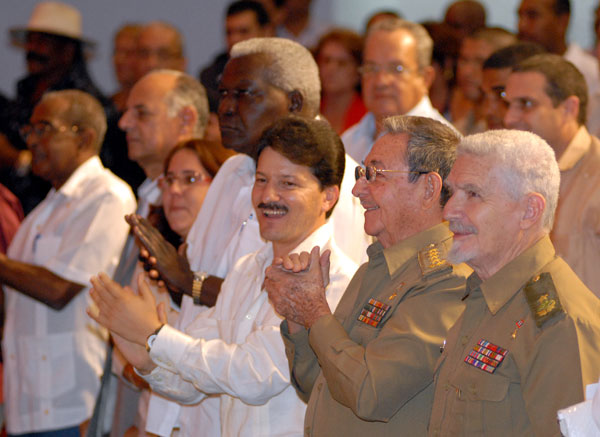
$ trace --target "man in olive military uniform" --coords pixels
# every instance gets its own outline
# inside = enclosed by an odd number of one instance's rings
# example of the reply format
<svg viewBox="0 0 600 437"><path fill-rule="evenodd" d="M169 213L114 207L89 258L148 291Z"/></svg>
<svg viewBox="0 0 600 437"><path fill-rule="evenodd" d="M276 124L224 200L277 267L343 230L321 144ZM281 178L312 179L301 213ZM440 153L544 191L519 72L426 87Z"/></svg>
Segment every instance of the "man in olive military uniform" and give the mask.
<svg viewBox="0 0 600 437"><path fill-rule="evenodd" d="M457 268L444 259L452 237L446 224L442 223L442 208L448 196L443 181L452 166L459 137L451 128L429 118L396 116L386 119L384 123L386 133L377 141L365 160L366 167L357 167L354 192L365 209L365 231L379 240L368 248L369 261L356 272L333 316L325 300L324 285L328 279L327 253L319 259L318 250L288 257L267 271L266 287L277 311L287 319L281 324L293 381L300 396L309 401L305 423L305 435L339 435L425 435L433 393L433 369L448 329L462 312L465 277L471 272L464 265Z"/></svg>
<svg viewBox="0 0 600 437"><path fill-rule="evenodd" d="M443 212L455 236L448 258L454 262L466 262L474 271L467 281L464 313L448 334L447 343L436 370L435 396L429 429L429 435L457 436L560 435L556 417L558 409L583 401L585 385L597 381L600 370L600 302L555 252L549 237L558 198L560 175L554 152L544 140L529 132L497 130L467 137L458 145L456 161L447 181L452 194Z"/></svg>

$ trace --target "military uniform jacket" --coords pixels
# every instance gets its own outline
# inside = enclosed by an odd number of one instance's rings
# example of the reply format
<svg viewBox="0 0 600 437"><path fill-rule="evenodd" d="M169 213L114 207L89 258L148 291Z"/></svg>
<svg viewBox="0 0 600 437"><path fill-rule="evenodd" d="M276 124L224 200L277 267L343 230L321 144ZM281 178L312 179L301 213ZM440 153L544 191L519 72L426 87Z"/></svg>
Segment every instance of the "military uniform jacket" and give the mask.
<svg viewBox="0 0 600 437"><path fill-rule="evenodd" d="M433 394L433 369L448 329L457 319L464 307L460 299L464 293L465 278L470 271L464 266L454 267L445 261L444 254L451 235L445 224L441 224L386 249L378 242L368 248L369 261L357 271L333 315L322 318L311 327L310 332L304 331L290 335L285 321L282 327L293 383L300 394L309 400L305 422L305 435L327 436L338 435L416 436L425 435Z"/></svg>
<svg viewBox="0 0 600 437"><path fill-rule="evenodd" d="M484 282L474 273L467 281L466 311L448 334L447 344L436 370L435 398L429 429L429 435L458 436L561 436L557 420L557 410L584 400L584 385L596 382L600 373L600 301L577 277L563 260L556 256L550 238L544 237Z"/></svg>

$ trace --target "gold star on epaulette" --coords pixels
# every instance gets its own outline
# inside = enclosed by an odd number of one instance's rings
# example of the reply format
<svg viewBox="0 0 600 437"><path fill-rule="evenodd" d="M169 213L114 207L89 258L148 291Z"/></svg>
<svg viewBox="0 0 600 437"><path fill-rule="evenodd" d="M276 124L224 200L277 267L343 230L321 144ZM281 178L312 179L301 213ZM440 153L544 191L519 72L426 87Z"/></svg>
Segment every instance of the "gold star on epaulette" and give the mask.
<svg viewBox="0 0 600 437"><path fill-rule="evenodd" d="M445 243L431 243L425 248L418 252L418 257L419 263L423 276L442 270L450 266L446 258L447 256L447 249Z"/></svg>

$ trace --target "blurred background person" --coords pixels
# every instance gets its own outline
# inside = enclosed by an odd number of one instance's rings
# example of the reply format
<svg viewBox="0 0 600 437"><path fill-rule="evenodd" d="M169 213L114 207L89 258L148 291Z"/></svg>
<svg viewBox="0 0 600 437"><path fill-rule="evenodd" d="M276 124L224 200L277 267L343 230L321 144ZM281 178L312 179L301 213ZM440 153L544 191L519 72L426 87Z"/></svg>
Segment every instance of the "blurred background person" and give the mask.
<svg viewBox="0 0 600 437"><path fill-rule="evenodd" d="M110 97L116 108L120 113L124 112L128 95L130 90L140 77L139 73L137 43L138 38L142 28L142 24L128 23L118 29L114 37L113 54L112 58L114 67L115 74L119 87L118 91Z"/></svg>
<svg viewBox="0 0 600 437"><path fill-rule="evenodd" d="M169 23L162 21L154 21L145 25L140 32L138 39L138 63L139 69L136 76L140 78L150 71L158 69L166 69L185 72L186 66L186 59L184 55L184 40L182 34L176 27Z"/></svg>
<svg viewBox="0 0 600 437"><path fill-rule="evenodd" d="M35 6L26 25L10 29L11 40L14 45L24 50L27 69L26 75L17 83L15 100L4 107L2 112L4 135L0 140L0 153L6 166L0 170L0 179L20 200L26 215L30 211L44 198L51 187L49 183L31 173L31 155L19 134L19 129L27 124L35 106L45 92L53 90L76 89L84 91L98 99L104 107L109 126L104 143L111 141L116 128L116 113L109 99L105 98L88 73L86 55L91 53L95 43L83 36L81 13L75 7L59 2L41 2Z"/></svg>
<svg viewBox="0 0 600 437"><path fill-rule="evenodd" d="M486 27L486 11L482 4L474 0L460 0L450 4L447 9L444 18L444 22L450 26L456 31L459 38L461 39L471 34L480 29Z"/></svg>
<svg viewBox="0 0 600 437"><path fill-rule="evenodd" d="M455 83L456 65L460 44L460 40L455 29L446 23L442 22L424 22L423 25L433 40L433 49L431 65L434 69L435 75L429 89L429 95L432 105L442 114L447 117L449 108L451 93Z"/></svg>
<svg viewBox="0 0 600 437"><path fill-rule="evenodd" d="M508 104L505 91L507 80L513 68L522 61L534 55L545 53L546 51L541 45L530 42L519 42L497 50L488 57L483 64L481 84L481 90L482 96L481 103L481 111L485 120L487 129L500 129L504 128L503 120L508 108Z"/></svg>
<svg viewBox="0 0 600 437"><path fill-rule="evenodd" d="M226 50L215 57L211 64L204 67L199 74L199 80L206 89L212 114L216 113L218 105L219 99L219 82L225 65L229 59L229 53L234 44L251 38L260 37L272 36L273 29L271 25L270 17L265 8L260 2L249 0L241 0L230 3L226 10L225 19L225 34Z"/></svg>
<svg viewBox="0 0 600 437"><path fill-rule="evenodd" d="M283 18L282 22L277 28L276 33L278 37L290 39L299 43L310 49L316 45L320 37L327 31L328 25L314 18L311 14L311 6L312 0L285 0L283 4Z"/></svg>
<svg viewBox="0 0 600 437"><path fill-rule="evenodd" d="M315 49L314 54L318 66L321 83L321 101L320 112L329 122L335 131L339 134L358 122L367 111L360 94L360 76L358 72L358 68L362 61L362 39L359 34L347 29L340 29L331 30L321 38Z"/></svg>
<svg viewBox="0 0 600 437"><path fill-rule="evenodd" d="M450 120L459 131L465 135L485 131L485 121L480 110L482 70L483 63L495 50L517 42L516 36L502 28L483 28L463 38L460 46L456 72L456 84L451 97L450 108Z"/></svg>
<svg viewBox="0 0 600 437"><path fill-rule="evenodd" d="M126 103L130 90L139 78L139 64L137 40L143 26L139 24L133 24L129 23L122 26L115 34L112 59L116 78L120 87L118 91L110 97L117 112L117 120L122 115L126 108ZM145 173L139 165L128 157L127 144L124 132L119 129L112 133L112 140L104 144L101 150L100 155L103 165L129 184L135 194L145 178Z"/></svg>

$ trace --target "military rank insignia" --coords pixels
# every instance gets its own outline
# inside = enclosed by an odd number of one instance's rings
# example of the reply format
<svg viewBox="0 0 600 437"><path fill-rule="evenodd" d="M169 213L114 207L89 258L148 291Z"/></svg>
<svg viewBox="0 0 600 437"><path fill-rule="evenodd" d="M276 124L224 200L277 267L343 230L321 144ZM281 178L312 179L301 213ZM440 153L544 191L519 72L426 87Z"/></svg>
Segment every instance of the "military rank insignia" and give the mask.
<svg viewBox="0 0 600 437"><path fill-rule="evenodd" d="M450 266L450 265L446 259L447 251L445 244L443 242L436 244L432 243L418 253L418 260L423 276L443 269Z"/></svg>
<svg viewBox="0 0 600 437"><path fill-rule="evenodd" d="M501 363L509 351L485 340L481 339L465 358L464 362L492 374L494 373L496 369Z"/></svg>
<svg viewBox="0 0 600 437"><path fill-rule="evenodd" d="M390 305L385 304L372 298L370 298L367 304L363 308L357 319L359 321L369 325L373 327L377 327L390 308Z"/></svg>
<svg viewBox="0 0 600 437"><path fill-rule="evenodd" d="M564 312L551 276L548 271L536 276L524 285L524 291L526 299L536 323L537 328L541 328L547 322L552 319L557 315Z"/></svg>

